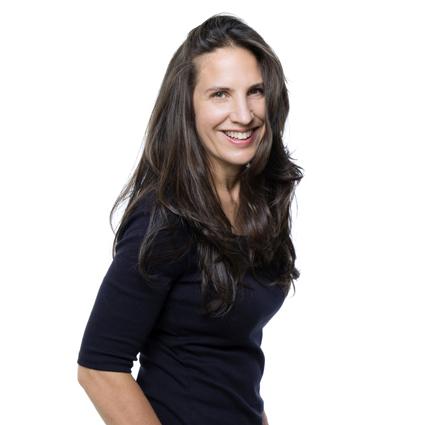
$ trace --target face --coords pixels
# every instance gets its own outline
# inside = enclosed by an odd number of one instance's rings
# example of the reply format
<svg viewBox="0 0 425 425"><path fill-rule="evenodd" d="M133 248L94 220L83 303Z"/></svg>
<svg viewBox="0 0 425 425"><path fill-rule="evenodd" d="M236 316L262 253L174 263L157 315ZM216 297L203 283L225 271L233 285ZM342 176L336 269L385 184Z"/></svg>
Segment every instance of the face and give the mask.
<svg viewBox="0 0 425 425"><path fill-rule="evenodd" d="M248 50L238 47L225 47L197 57L195 63L198 75L193 97L197 133L207 151L213 167L213 172L222 179L232 175L253 158L264 135L265 129L265 100L261 70L255 56Z"/></svg>

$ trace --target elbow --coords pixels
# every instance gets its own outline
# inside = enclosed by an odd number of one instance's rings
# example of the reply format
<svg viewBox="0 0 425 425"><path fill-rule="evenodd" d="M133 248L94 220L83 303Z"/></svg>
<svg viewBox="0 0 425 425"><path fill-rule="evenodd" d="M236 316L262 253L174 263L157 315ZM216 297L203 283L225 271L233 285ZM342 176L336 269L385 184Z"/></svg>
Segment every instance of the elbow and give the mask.
<svg viewBox="0 0 425 425"><path fill-rule="evenodd" d="M86 383L90 376L92 371L92 369L79 365L78 364L77 377L78 382L82 387Z"/></svg>
<svg viewBox="0 0 425 425"><path fill-rule="evenodd" d="M129 378L133 379L131 373L132 372L123 372L103 370L94 369L83 366L79 364L77 374L77 379L81 386L86 387L87 385L100 384L104 383L113 384L119 383L123 381L127 381Z"/></svg>
<svg viewBox="0 0 425 425"><path fill-rule="evenodd" d="M87 385L104 377L104 375L108 375L108 372L103 371L86 367L78 364L77 379L78 381L81 386L86 387Z"/></svg>

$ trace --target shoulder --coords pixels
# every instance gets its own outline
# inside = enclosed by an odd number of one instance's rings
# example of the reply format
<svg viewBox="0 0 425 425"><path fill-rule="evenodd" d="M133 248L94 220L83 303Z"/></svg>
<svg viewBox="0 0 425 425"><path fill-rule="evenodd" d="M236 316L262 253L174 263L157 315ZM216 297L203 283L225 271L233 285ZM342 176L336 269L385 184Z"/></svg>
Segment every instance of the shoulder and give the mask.
<svg viewBox="0 0 425 425"><path fill-rule="evenodd" d="M121 234L131 232L133 235L135 231L140 236L150 230L154 230L156 237L156 243L171 243L175 245L179 245L184 241L191 240L192 233L185 219L179 215L162 206L157 202L156 193L150 192L135 200L128 208L127 215L123 221Z"/></svg>
<svg viewBox="0 0 425 425"><path fill-rule="evenodd" d="M155 194L150 193L129 204L120 228L115 251L118 258L124 260L126 265L130 263L135 264L139 262L139 257L143 252L143 260L148 271L161 276L168 275L174 277L184 272L190 259L191 244L192 240L187 227L181 218L156 202Z"/></svg>
<svg viewBox="0 0 425 425"><path fill-rule="evenodd" d="M134 201L134 205L131 206L131 210L130 215L151 215L152 212L155 206L156 200L156 195L152 192L148 192L150 193L145 194Z"/></svg>
<svg viewBox="0 0 425 425"><path fill-rule="evenodd" d="M149 222L153 204L151 194L138 199L129 204L128 204L122 217L120 223L118 230L117 239L118 242L126 239L137 234L144 233L146 232Z"/></svg>

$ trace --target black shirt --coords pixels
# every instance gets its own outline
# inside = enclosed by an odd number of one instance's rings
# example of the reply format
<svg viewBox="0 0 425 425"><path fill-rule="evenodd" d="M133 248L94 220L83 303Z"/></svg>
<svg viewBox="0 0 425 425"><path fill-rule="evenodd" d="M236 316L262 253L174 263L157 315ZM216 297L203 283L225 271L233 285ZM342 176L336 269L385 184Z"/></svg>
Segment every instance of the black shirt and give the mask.
<svg viewBox="0 0 425 425"><path fill-rule="evenodd" d="M138 204L118 241L115 255L102 281L84 332L77 361L79 365L98 370L126 372L130 373L139 353L140 366L137 381L163 425L262 425L263 400L260 395L260 383L264 369L264 356L260 347L262 339L262 329L283 304L284 296L281 288L264 286L255 280L248 271L244 277L244 283L249 287L239 287L235 305L228 315L221 318L209 318L200 314L199 307L201 302L200 271L197 265L195 250L190 251L178 261L165 263L154 272L160 276L161 285L152 289L144 282L137 270L137 253L149 223L151 205L147 198Z"/></svg>

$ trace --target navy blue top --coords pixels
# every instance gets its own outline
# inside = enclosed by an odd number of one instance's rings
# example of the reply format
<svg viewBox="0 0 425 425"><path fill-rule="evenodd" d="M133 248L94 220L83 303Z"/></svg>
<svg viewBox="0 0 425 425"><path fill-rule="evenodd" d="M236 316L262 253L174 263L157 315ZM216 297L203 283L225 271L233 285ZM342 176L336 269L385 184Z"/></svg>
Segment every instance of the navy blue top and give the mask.
<svg viewBox="0 0 425 425"><path fill-rule="evenodd" d="M267 287L256 281L248 271L242 280L247 287L239 287L235 304L229 314L219 318L209 318L200 314L201 294L201 277L196 258L196 250L192 249L178 261L165 263L154 272L160 276L161 286L150 288L137 271L137 256L139 247L148 227L150 216L150 203L146 199L138 203L116 245L116 253L101 284L85 329L78 357L78 364L92 369L130 373L139 353L140 366L137 381L163 425L262 425L263 400L260 394L260 382L263 374L265 358L260 347L263 328L284 302L283 290L276 286ZM171 243L178 243L184 234L180 233Z"/></svg>

